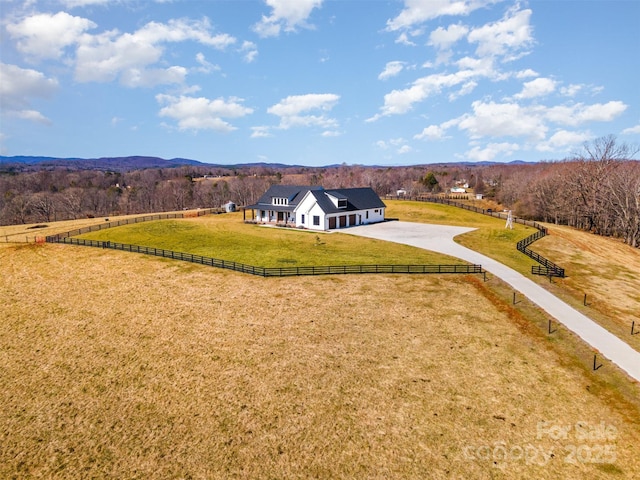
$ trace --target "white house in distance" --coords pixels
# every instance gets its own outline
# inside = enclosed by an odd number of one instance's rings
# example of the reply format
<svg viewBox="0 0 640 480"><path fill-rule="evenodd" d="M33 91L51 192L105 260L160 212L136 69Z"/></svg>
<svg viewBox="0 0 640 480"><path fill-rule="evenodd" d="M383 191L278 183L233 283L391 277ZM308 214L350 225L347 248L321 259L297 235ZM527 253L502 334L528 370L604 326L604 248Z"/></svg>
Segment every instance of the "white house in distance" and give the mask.
<svg viewBox="0 0 640 480"><path fill-rule="evenodd" d="M294 226L300 228L324 231L358 225L362 225L384 221L385 210L386 206L375 192L370 187L358 188L334 189L326 190L319 186L306 186L274 185L260 198L256 204L244 207L246 221L246 210L252 210L252 220L263 223L270 223Z"/></svg>

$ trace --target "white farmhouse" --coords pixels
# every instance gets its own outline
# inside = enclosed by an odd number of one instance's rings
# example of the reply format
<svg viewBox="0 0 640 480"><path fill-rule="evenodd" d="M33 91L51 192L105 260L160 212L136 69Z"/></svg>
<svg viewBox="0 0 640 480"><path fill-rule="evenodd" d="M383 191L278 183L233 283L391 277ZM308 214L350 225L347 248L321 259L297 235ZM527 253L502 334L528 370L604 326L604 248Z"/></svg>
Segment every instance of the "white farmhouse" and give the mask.
<svg viewBox="0 0 640 480"><path fill-rule="evenodd" d="M260 198L256 204L244 207L246 220L246 210L251 210L254 221L265 223L273 223L323 231L384 221L385 210L386 206L375 192L369 187L326 190L318 186L300 186L274 185Z"/></svg>

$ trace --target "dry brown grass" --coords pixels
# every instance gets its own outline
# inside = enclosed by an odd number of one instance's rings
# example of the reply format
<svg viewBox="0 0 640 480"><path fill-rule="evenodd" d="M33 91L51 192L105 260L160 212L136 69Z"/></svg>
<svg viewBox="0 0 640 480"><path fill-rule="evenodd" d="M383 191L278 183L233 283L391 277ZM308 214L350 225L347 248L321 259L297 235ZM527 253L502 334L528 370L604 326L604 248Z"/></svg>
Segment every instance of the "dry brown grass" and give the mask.
<svg viewBox="0 0 640 480"><path fill-rule="evenodd" d="M156 212L152 214L138 214L91 218L36 223L0 226L0 243L34 243L36 237L41 237L63 233L73 230L95 225L100 224L105 224L107 219L112 222L132 218L153 215L158 215ZM163 212L159 214L181 213L187 215L191 213L196 214L198 210L189 210L191 211L167 212Z"/></svg>
<svg viewBox="0 0 640 480"><path fill-rule="evenodd" d="M550 235L534 243L531 248L566 269L568 277L561 280L555 280L555 285L544 284L556 294L621 338L636 349L640 351L640 335L631 335L630 328L633 320L636 324L636 331L640 331L640 249L635 249L616 239L604 237L567 227L548 225ZM583 301L586 292L588 307L584 308Z"/></svg>
<svg viewBox="0 0 640 480"><path fill-rule="evenodd" d="M58 245L0 246L0 294L4 321L0 326L0 477L5 478L401 478L631 478L640 468L638 407L615 397L615 393L600 394L589 388L596 375L568 364L552 342L525 328L515 313L471 279L439 276L339 276L262 279L195 265L126 253ZM613 438L580 439L574 428L556 441L537 429L544 420L549 426L608 425L617 428ZM510 454L506 460L477 458L503 441ZM583 460L599 460L602 445L612 445L616 457L607 463L590 463ZM520 446L538 454L531 465L518 456ZM576 464L570 464L572 445L582 448Z"/></svg>

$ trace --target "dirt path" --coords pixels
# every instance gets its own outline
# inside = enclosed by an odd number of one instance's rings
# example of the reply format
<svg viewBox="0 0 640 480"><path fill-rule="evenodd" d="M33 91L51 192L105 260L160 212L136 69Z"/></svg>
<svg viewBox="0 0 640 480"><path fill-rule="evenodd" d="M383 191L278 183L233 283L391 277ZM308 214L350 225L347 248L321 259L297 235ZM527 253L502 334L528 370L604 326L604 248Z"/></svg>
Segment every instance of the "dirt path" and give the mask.
<svg viewBox="0 0 640 480"><path fill-rule="evenodd" d="M640 353L593 321L523 275L495 260L455 243L453 237L474 230L473 228L446 226L398 221L350 228L343 232L355 235L409 245L454 256L475 264L481 264L485 270L497 276L510 285L580 337L588 344L618 366L634 379L640 382Z"/></svg>

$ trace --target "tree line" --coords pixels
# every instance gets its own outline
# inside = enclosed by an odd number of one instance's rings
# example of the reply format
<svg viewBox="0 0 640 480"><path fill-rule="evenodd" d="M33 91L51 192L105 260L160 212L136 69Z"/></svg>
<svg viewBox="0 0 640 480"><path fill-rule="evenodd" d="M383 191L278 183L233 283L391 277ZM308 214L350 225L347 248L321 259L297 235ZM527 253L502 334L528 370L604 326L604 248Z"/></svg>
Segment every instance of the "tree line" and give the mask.
<svg viewBox="0 0 640 480"><path fill-rule="evenodd" d="M606 136L585 144L581 152L563 161L546 161L531 163L481 165L465 164L445 164L396 167L374 167L346 164L328 167L285 167L251 166L239 168L188 166L173 168L157 168L120 172L90 170L46 169L30 172L6 172L0 175L0 225L47 222L79 218L218 207L230 200L241 206L253 204L272 184L321 185L326 188L371 187L381 196L396 195L400 189L408 196L450 192L451 187L463 185L475 193L481 193L523 218L571 226L598 234L619 237L631 246L640 247L640 162L631 159L639 151L626 144L619 144L614 136Z"/></svg>
<svg viewBox="0 0 640 480"><path fill-rule="evenodd" d="M541 163L526 167L504 179L496 199L514 210L517 215L546 222L567 225L601 235L619 237L632 247L640 247L640 162L630 159L639 151L626 144L618 144L614 136L606 136L586 144L581 154L561 162Z"/></svg>

